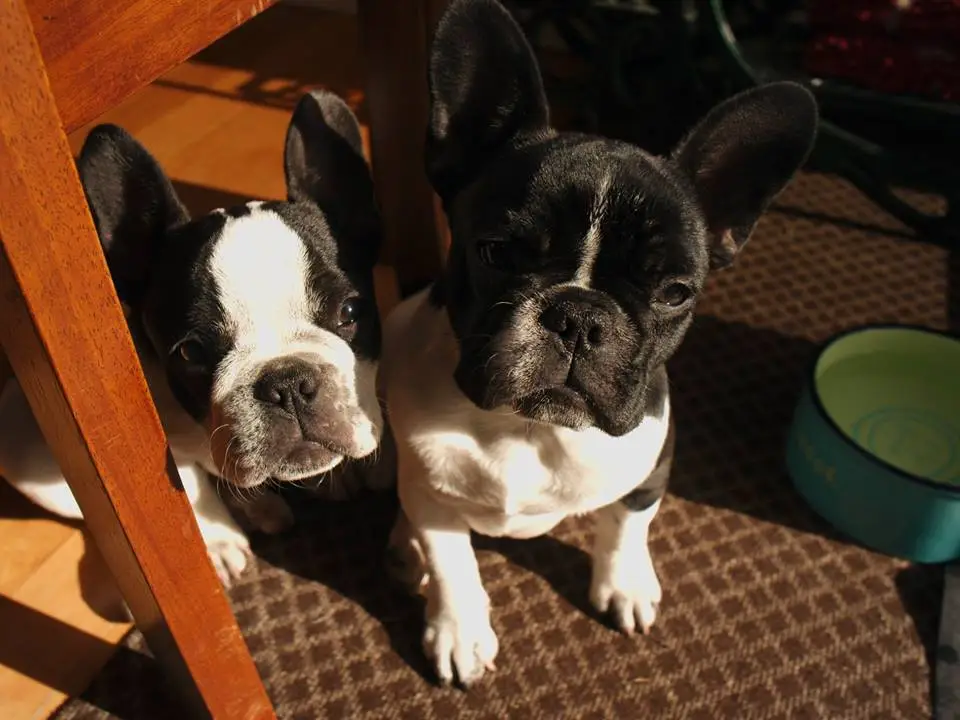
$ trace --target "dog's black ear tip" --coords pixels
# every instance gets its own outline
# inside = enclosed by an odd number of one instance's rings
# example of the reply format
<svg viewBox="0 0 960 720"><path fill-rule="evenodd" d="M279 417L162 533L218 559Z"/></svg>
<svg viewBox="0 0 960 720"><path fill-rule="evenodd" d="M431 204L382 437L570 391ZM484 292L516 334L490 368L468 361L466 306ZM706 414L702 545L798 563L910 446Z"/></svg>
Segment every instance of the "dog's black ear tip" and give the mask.
<svg viewBox="0 0 960 720"><path fill-rule="evenodd" d="M776 93L784 97L795 99L800 102L815 103L816 101L813 92L803 83L793 80L776 80L758 86L767 92Z"/></svg>
<svg viewBox="0 0 960 720"><path fill-rule="evenodd" d="M812 151L817 139L820 121L820 112L819 105L814 94L804 85L794 82L783 82L778 89L785 112L790 117L795 145L799 154L797 165L802 166Z"/></svg>
<svg viewBox="0 0 960 720"><path fill-rule="evenodd" d="M90 130L85 139L80 153L81 157L89 156L91 152L98 151L110 147L129 148L138 147L138 143L128 131L118 125L110 123L101 123Z"/></svg>
<svg viewBox="0 0 960 720"><path fill-rule="evenodd" d="M149 152L123 127L110 123L101 123L91 129L85 138L76 160L77 169L85 191L88 195L97 193L105 187L112 187L114 179L121 177L129 169L135 167L142 169L156 164Z"/></svg>
<svg viewBox="0 0 960 720"><path fill-rule="evenodd" d="M326 90L322 89L315 89L305 93L301 96L294 109L292 116L293 120L312 118L324 119L324 106L329 104L328 94Z"/></svg>
<svg viewBox="0 0 960 720"><path fill-rule="evenodd" d="M469 33L474 36L490 35L491 31L498 35L505 27L512 30L516 22L509 10L499 0L451 0L447 5L434 34L434 47L454 51L462 47L464 33ZM449 37L449 46L444 42Z"/></svg>
<svg viewBox="0 0 960 720"><path fill-rule="evenodd" d="M819 104L813 92L807 86L795 81L786 80L773 82L760 86L753 92L763 96L766 101L774 105L784 114L791 118L795 126L814 132L819 122Z"/></svg>
<svg viewBox="0 0 960 720"><path fill-rule="evenodd" d="M447 5L446 15L459 14L465 12L473 12L494 9L501 11L505 10L502 4L499 0L451 0Z"/></svg>
<svg viewBox="0 0 960 720"><path fill-rule="evenodd" d="M298 102L293 114L288 132L288 143L291 138L290 132L296 131L304 135L326 128L342 138L357 152L362 155L363 151L361 132L356 116L345 100L330 90L319 88L305 93Z"/></svg>
<svg viewBox="0 0 960 720"><path fill-rule="evenodd" d="M92 128L88 134L88 138L102 138L106 139L113 138L125 138L130 136L128 132L121 126L111 123L101 123Z"/></svg>
<svg viewBox="0 0 960 720"><path fill-rule="evenodd" d="M350 110L347 104L338 94L325 88L316 88L305 93L300 100L295 111L302 109L307 110L314 107L325 115L331 112L337 113Z"/></svg>

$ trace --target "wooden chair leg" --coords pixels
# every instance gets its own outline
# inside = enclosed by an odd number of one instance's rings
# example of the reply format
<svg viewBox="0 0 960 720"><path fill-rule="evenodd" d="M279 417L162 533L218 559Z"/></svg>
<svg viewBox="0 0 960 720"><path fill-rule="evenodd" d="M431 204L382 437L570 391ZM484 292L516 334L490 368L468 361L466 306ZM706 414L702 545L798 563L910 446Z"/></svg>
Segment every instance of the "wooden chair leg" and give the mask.
<svg viewBox="0 0 960 720"><path fill-rule="evenodd" d="M408 291L435 279L440 270L446 244L446 225L424 173L423 145L428 117L427 66L429 38L448 0L359 0L358 10L366 76L366 96L370 127L372 170L385 225L385 250L382 261L394 268L402 291Z"/></svg>
<svg viewBox="0 0 960 720"><path fill-rule="evenodd" d="M0 345L0 392L6 383L12 376L12 370L9 365L9 363L2 349ZM4 319L0 316L0 324Z"/></svg>
<svg viewBox="0 0 960 720"><path fill-rule="evenodd" d="M0 306L0 342L83 512L88 525L152 651L182 685L193 709L215 718L271 718L275 715L207 554L174 465L106 267L23 0L0 0L0 88Z"/></svg>

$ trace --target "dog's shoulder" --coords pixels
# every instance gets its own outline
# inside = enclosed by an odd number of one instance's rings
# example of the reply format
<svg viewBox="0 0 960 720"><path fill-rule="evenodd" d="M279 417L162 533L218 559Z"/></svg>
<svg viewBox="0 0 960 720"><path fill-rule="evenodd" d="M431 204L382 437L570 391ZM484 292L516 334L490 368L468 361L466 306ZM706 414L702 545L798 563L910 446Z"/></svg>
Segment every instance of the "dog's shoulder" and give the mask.
<svg viewBox="0 0 960 720"><path fill-rule="evenodd" d="M418 407L426 408L435 404L447 405L457 393L452 377L457 355L456 342L445 310L431 303L428 288L405 299L394 308L383 323L383 348L379 376L394 416L397 412L415 412Z"/></svg>

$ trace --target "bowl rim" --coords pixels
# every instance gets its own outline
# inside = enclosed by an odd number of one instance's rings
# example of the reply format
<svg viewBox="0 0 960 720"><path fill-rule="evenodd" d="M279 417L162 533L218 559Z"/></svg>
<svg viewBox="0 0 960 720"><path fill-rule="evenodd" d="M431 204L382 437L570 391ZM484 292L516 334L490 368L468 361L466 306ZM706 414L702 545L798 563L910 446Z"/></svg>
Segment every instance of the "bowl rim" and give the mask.
<svg viewBox="0 0 960 720"><path fill-rule="evenodd" d="M950 330L941 330L917 324L877 323L870 323L849 328L834 334L820 344L807 371L810 393L816 412L842 441L846 445L870 462L880 466L886 470L909 481L949 494L960 496L960 485L952 485L936 482L897 467L859 445L843 430L826 410L820 395L816 380L817 367L824 354L830 347L847 337L864 332L882 330L909 330L938 336L951 341L960 343L960 335Z"/></svg>

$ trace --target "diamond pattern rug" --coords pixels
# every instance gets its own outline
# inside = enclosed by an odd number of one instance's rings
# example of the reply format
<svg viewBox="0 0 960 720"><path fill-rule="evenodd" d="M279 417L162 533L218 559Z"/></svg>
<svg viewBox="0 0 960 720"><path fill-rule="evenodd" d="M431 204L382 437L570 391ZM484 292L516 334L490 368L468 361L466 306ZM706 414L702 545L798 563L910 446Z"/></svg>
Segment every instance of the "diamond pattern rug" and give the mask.
<svg viewBox="0 0 960 720"><path fill-rule="evenodd" d="M588 609L588 520L569 520L549 536L529 541L477 541L482 573L493 604L493 622L502 642L497 672L468 693L435 687L420 650L421 605L387 582L380 563L394 508L390 497L367 498L345 504L299 503L300 523L282 537L254 537L258 563L230 593L238 619L281 719L346 718L917 718L930 716L930 659L936 640L943 572L878 555L843 539L809 511L791 487L782 463L785 435L796 397L817 344L836 332L860 323L894 321L960 329L960 260L919 242L841 180L807 173L798 177L764 219L737 265L711 279L698 319L670 368L679 439L672 491L652 529L652 550L665 595L658 624L650 637L623 638ZM138 634L134 632L83 697L64 706L58 718L171 718L171 696ZM934 198L917 198L929 208Z"/></svg>

